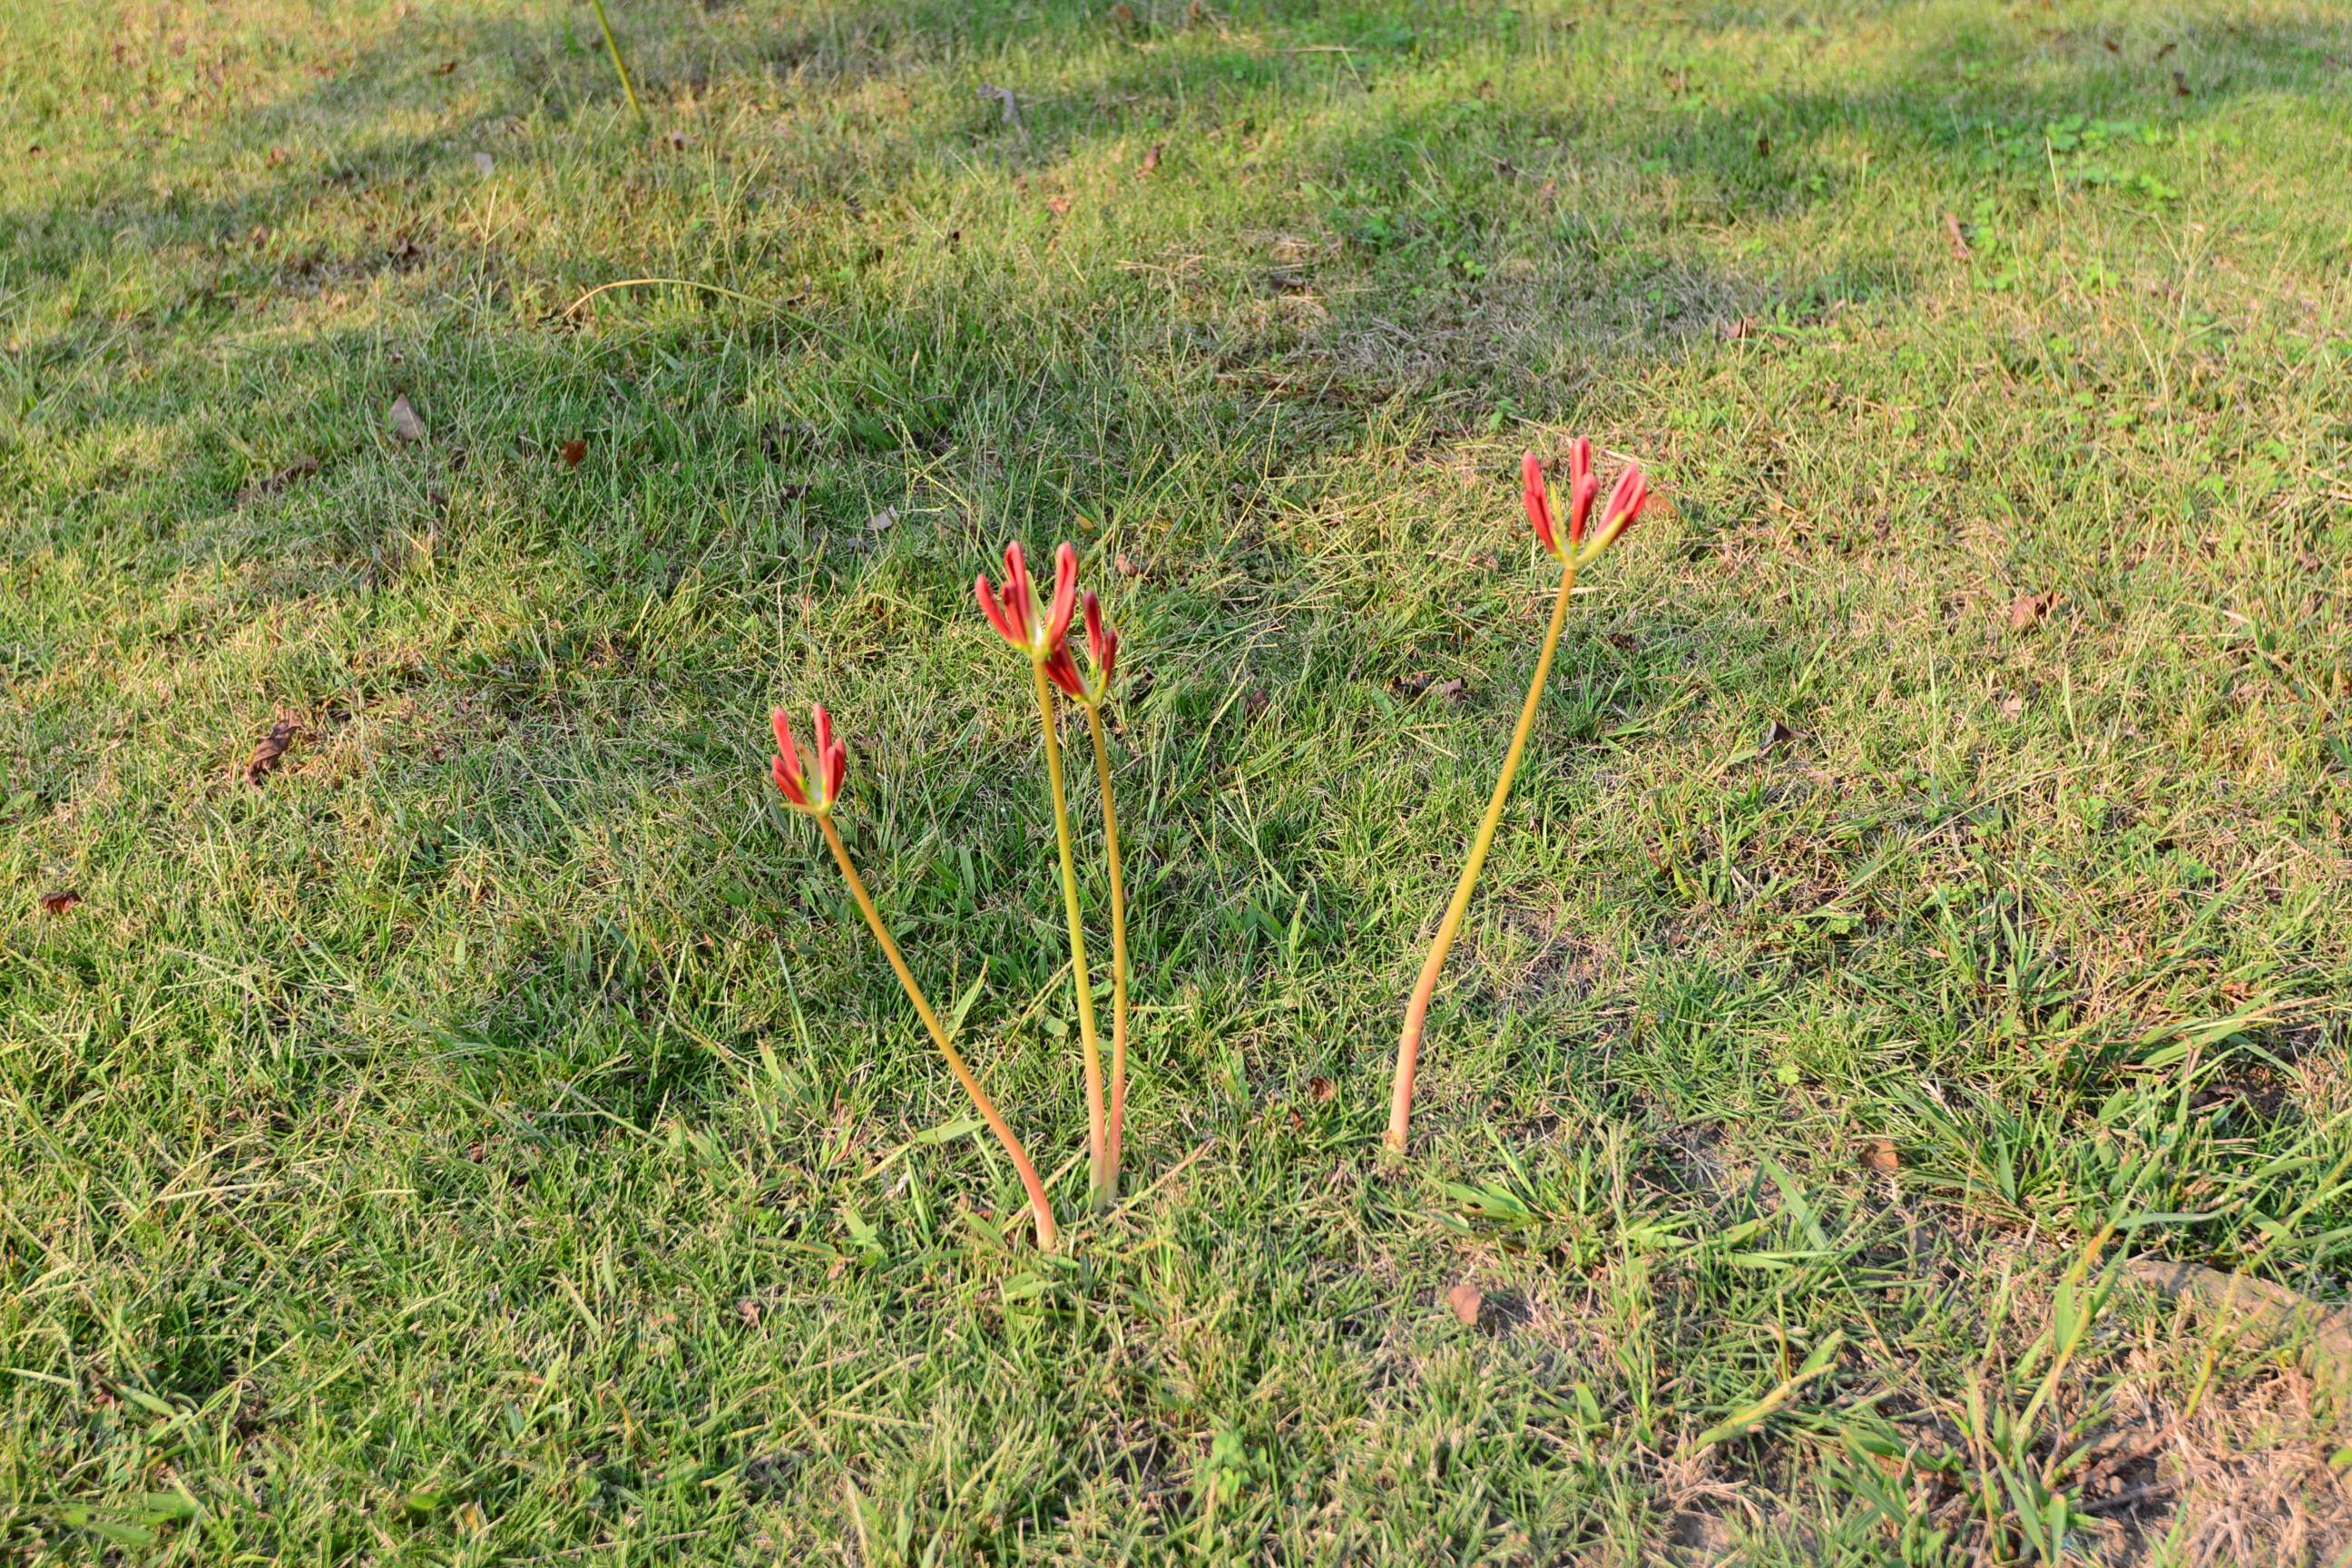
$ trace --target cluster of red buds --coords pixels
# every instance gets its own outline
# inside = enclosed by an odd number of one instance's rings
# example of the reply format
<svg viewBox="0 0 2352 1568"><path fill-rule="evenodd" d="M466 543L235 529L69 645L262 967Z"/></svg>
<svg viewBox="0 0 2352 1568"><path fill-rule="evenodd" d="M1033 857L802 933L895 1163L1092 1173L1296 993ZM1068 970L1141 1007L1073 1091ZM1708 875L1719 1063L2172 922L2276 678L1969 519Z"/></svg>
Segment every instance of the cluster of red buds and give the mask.
<svg viewBox="0 0 2352 1568"><path fill-rule="evenodd" d="M1549 553L1560 560L1585 542L1590 517L1599 492L1599 480L1593 473L1591 443L1580 436L1570 447L1570 512L1564 547L1557 528L1541 460L1531 451L1522 460L1523 496L1525 507L1537 537ZM1628 464L1602 510L1603 525L1593 552L1607 547L1633 523L1647 499L1646 479L1638 464Z"/></svg>

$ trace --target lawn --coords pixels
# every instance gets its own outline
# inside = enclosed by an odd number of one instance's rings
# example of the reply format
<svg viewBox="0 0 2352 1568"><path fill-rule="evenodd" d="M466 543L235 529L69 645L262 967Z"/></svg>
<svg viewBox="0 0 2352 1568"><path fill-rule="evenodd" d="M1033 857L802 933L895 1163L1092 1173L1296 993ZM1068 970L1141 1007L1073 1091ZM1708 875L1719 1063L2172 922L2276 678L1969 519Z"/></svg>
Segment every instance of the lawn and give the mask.
<svg viewBox="0 0 2352 1568"><path fill-rule="evenodd" d="M2128 1257L2195 1264L2343 1305L2352 1278L2352 18L2336 0L1759 0L1758 4L609 0L641 119L584 5L14 4L0 32L0 1558L27 1563L2291 1563L2352 1553L2344 1360L2118 1273ZM1113 743L1137 955L1129 1185L1115 1210L1086 1211L1083 1094L1033 696L970 594L1003 542L1071 538L1128 640ZM1398 1019L1531 672L1554 578L1518 516L1517 460L1582 434L1651 471L1654 508L1580 588L1529 756L1431 1018L1409 1160L1380 1151ZM814 833L766 783L768 706L829 703L853 753L841 825L908 956L1055 1185L1067 1251L1038 1256L1013 1176L900 995ZM1074 783L1090 915L1104 918L1093 784Z"/></svg>

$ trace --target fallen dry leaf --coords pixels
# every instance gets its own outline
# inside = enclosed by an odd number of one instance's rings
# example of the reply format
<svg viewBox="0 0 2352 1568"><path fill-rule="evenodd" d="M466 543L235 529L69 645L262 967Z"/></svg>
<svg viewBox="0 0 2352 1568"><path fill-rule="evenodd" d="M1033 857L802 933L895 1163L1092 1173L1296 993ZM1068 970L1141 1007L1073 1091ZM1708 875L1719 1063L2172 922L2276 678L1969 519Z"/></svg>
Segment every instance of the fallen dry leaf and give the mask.
<svg viewBox="0 0 2352 1568"><path fill-rule="evenodd" d="M1899 1167L1899 1160L1892 1140L1884 1136L1872 1136L1862 1141L1858 1157L1864 1170L1875 1173L1894 1173Z"/></svg>
<svg viewBox="0 0 2352 1568"><path fill-rule="evenodd" d="M1140 163L1139 173L1147 175L1155 172L1159 165L1165 148L1165 142L1154 144L1148 150Z"/></svg>
<svg viewBox="0 0 2352 1568"><path fill-rule="evenodd" d="M1242 705L1244 718L1254 720L1265 712L1270 704L1270 698L1263 688L1254 688L1244 697Z"/></svg>
<svg viewBox="0 0 2352 1568"><path fill-rule="evenodd" d="M1142 575L1143 568L1128 554L1121 552L1116 558L1116 568L1120 574L1127 577L1133 578Z"/></svg>
<svg viewBox="0 0 2352 1568"><path fill-rule="evenodd" d="M877 532L884 531L896 525L899 520L899 513L896 508L886 508L870 517L866 525L869 531Z"/></svg>
<svg viewBox="0 0 2352 1568"><path fill-rule="evenodd" d="M1955 214L1947 211L1942 216L1947 236L1957 258L1964 261L1971 258L1972 251L1966 239L1960 222Z"/></svg>
<svg viewBox="0 0 2352 1568"><path fill-rule="evenodd" d="M1743 316L1733 320L1717 322L1716 331L1718 337L1725 341L1745 341L1753 335L1755 328L1754 317Z"/></svg>
<svg viewBox="0 0 2352 1568"><path fill-rule="evenodd" d="M1458 705L1467 700L1469 692L1466 680L1461 678L1453 678L1434 684L1428 689L1432 694L1450 703Z"/></svg>
<svg viewBox="0 0 2352 1568"><path fill-rule="evenodd" d="M747 1326L757 1327L761 1320L761 1306L756 1300L746 1297L734 1303L738 1316Z"/></svg>
<svg viewBox="0 0 2352 1568"><path fill-rule="evenodd" d="M39 897L40 907L50 916L62 916L83 900L76 889L66 889L42 893Z"/></svg>
<svg viewBox="0 0 2352 1568"><path fill-rule="evenodd" d="M1391 691L1397 695L1409 698L1416 697L1428 689L1433 678L1431 672L1424 670L1414 670L1392 679L1389 684Z"/></svg>
<svg viewBox="0 0 2352 1568"><path fill-rule="evenodd" d="M1317 1075L1310 1078L1307 1088L1310 1097L1318 1102L1328 1102L1336 1094L1336 1083L1327 1076Z"/></svg>
<svg viewBox="0 0 2352 1568"><path fill-rule="evenodd" d="M1765 754L1801 739L1801 732L1776 719L1769 722L1762 733L1759 742L1759 752Z"/></svg>
<svg viewBox="0 0 2352 1568"><path fill-rule="evenodd" d="M2021 594L2014 599L2009 612L2009 627L2013 631L2029 630L2045 617L2056 601L2057 595L2053 591L2039 594Z"/></svg>
<svg viewBox="0 0 2352 1568"><path fill-rule="evenodd" d="M278 493L298 480L317 473L322 466L315 457L299 454L291 462L275 472L243 488L236 498L238 505L245 505L255 500Z"/></svg>
<svg viewBox="0 0 2352 1568"><path fill-rule="evenodd" d="M668 146L675 151L683 151L688 149L693 144L691 137L682 131L674 129L667 132L666 139Z"/></svg>
<svg viewBox="0 0 2352 1568"><path fill-rule="evenodd" d="M586 441L581 437L565 441L561 447L561 455L566 468L575 468L584 460L588 447Z"/></svg>
<svg viewBox="0 0 2352 1568"><path fill-rule="evenodd" d="M1484 1303L1483 1293L1468 1281L1454 1284L1447 1292L1446 1303L1459 1322L1465 1326L1476 1326Z"/></svg>
<svg viewBox="0 0 2352 1568"><path fill-rule="evenodd" d="M2022 696L2011 695L2004 700L2000 705L1999 710L2003 718L2013 721L2021 717L2025 710L2025 703Z"/></svg>
<svg viewBox="0 0 2352 1568"><path fill-rule="evenodd" d="M427 429L407 395L402 394L396 396L389 410L389 424L394 437L404 443L422 442L427 438Z"/></svg>
<svg viewBox="0 0 2352 1568"><path fill-rule="evenodd" d="M1070 197L1065 195L1056 195L1049 198L1045 204L1049 211L1058 216L1066 215L1072 205Z"/></svg>
<svg viewBox="0 0 2352 1568"><path fill-rule="evenodd" d="M298 727L292 719L279 718L257 745L244 770L244 775L249 784L260 785L269 773L274 770L298 733Z"/></svg>

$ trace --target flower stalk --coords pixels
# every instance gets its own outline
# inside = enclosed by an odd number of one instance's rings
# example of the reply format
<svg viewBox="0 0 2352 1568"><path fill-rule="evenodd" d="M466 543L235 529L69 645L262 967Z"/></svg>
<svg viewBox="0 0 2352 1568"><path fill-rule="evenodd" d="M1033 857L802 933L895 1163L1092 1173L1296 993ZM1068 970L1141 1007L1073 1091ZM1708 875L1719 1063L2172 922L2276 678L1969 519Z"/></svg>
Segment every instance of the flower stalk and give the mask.
<svg viewBox="0 0 2352 1568"><path fill-rule="evenodd" d="M1599 488L1591 470L1590 441L1579 437L1570 451L1570 506L1564 544L1557 530L1540 462L1531 452L1522 459L1523 498L1534 533L1561 566L1561 575L1545 639L1493 792L1408 1004L1392 1077L1390 1117L1383 1142L1391 1155L1406 1152L1414 1087L1426 1016L1448 952L1457 935L1479 875L1491 847L1535 722L1542 693L1559 643L1579 569L1601 554L1630 527L1646 500L1646 481L1638 465L1630 464L1612 492L1598 535L1587 545L1587 525Z"/></svg>
<svg viewBox="0 0 2352 1568"><path fill-rule="evenodd" d="M1006 578L1000 587L983 574L975 580L975 595L994 630L1029 658L1038 707L1055 830L1079 1022L1089 1125L1088 1148L1091 1201L1098 1207L1108 1204L1115 1192L1117 1166L1079 894L1054 693L1057 687L1087 706L1091 719L1108 688L1108 668L1097 652L1097 679L1091 683L1080 675L1068 647L1068 631L1078 603L1076 551L1066 541L1056 550L1055 590L1050 604L1040 605L1017 542L1005 549ZM1123 1031L1119 1017L1114 1017L1117 1068L1124 1075ZM1087 599L1091 639L1101 617L1090 593ZM1114 949L1124 950L1123 914L1114 921ZM1115 970L1114 997L1123 995L1123 984ZM1108 773L1097 736L1098 765Z"/></svg>
<svg viewBox="0 0 2352 1568"><path fill-rule="evenodd" d="M1058 669L1049 671L1086 709L1104 820L1106 854L1111 904L1113 1012L1108 1130L1110 1196L1115 1197L1121 1169L1127 1077L1129 963L1127 939L1127 907L1104 710L1114 676L1118 643L1118 634L1107 623L1095 593L1088 591L1082 595L1083 618L1092 666L1091 676L1079 677L1066 656Z"/></svg>
<svg viewBox="0 0 2352 1568"><path fill-rule="evenodd" d="M772 763L771 774L790 806L815 821L858 908L896 976L953 1074L1010 1158L1028 1196L1040 1252L1050 1254L1059 1249L1059 1237L1048 1194L1026 1151L952 1042L952 1038L918 984L856 867L831 815L846 776L846 748L834 737L829 714L821 704L813 710L817 753L813 766L803 762L782 709L772 711L772 721L779 749Z"/></svg>

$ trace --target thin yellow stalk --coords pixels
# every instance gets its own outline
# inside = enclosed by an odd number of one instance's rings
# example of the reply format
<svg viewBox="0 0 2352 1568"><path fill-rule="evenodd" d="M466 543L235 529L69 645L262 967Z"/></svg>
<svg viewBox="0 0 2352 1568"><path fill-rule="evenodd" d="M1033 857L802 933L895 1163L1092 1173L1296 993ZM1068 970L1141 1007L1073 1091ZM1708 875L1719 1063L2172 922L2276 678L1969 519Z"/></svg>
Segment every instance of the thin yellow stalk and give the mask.
<svg viewBox="0 0 2352 1568"><path fill-rule="evenodd" d="M973 1102L980 1115L1003 1145L1027 1193L1034 1216L1039 1250L1050 1254L1058 1250L1058 1234L1047 1192L1024 1147L952 1043L948 1033L918 984L855 867L837 830L827 814L815 817L856 903L901 984L953 1073Z"/></svg>
<svg viewBox="0 0 2352 1568"><path fill-rule="evenodd" d="M1103 1073L1084 933L1064 774L1057 735L1053 690L1041 661L1032 663L1039 708L1059 850L1060 868L1079 1016L1089 1121L1090 1196L1097 1206L1108 1200L1109 1154Z"/></svg>
<svg viewBox="0 0 2352 1568"><path fill-rule="evenodd" d="M603 0L591 0L592 7L597 19L613 64L615 69L632 111L642 124L646 117L612 26L606 15Z"/></svg>
<svg viewBox="0 0 2352 1568"><path fill-rule="evenodd" d="M1089 704L1087 709L1104 818L1111 909L1111 936L1113 953L1113 1018L1108 1135L1110 1193L1114 1196L1121 1170L1126 1087L1129 973L1126 924L1126 902L1105 726L1098 708Z"/></svg>
<svg viewBox="0 0 2352 1568"><path fill-rule="evenodd" d="M1406 1151L1414 1081L1424 1022L1443 965L1462 922L1475 883L1489 851L1538 712L1541 694L1560 638L1576 575L1576 563L1572 559L1564 569L1546 637L1489 805L1471 846L1468 858L1412 994L1402 1029L1392 1081L1391 1116L1383 1142L1391 1153L1401 1155Z"/></svg>

